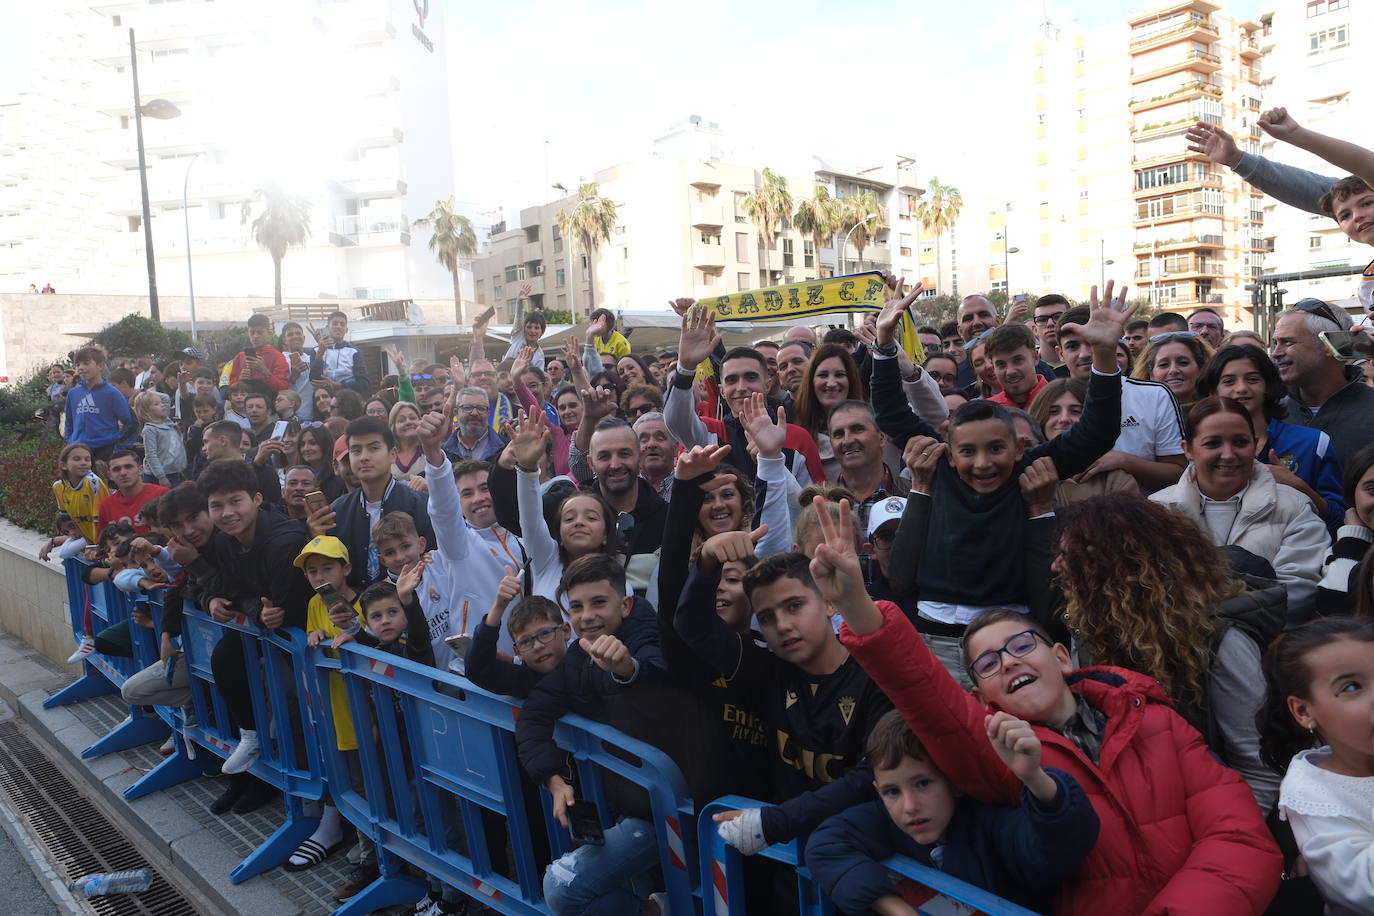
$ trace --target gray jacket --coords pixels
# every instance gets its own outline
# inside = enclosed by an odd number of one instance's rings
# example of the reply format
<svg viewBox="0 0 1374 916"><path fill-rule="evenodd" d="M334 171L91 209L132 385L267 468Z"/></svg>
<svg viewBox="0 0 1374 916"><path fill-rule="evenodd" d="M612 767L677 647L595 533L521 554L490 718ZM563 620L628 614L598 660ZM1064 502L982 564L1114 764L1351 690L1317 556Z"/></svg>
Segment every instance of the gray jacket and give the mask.
<svg viewBox="0 0 1374 916"><path fill-rule="evenodd" d="M1374 389L1363 384L1360 368L1347 365L1345 369L1346 385L1338 390L1316 409L1303 404L1291 392L1282 402L1287 409L1286 422L1321 430L1330 437L1337 456L1343 464L1350 462L1360 448L1374 441Z"/></svg>
<svg viewBox="0 0 1374 916"><path fill-rule="evenodd" d="M1338 179L1321 175L1292 166L1272 161L1256 154L1242 153L1241 159L1232 170L1261 191L1288 205L1311 213L1323 215L1317 202Z"/></svg>
<svg viewBox="0 0 1374 916"><path fill-rule="evenodd" d="M181 434L171 422L165 422L160 424L146 423L141 430L145 452L145 471L156 478L161 478L182 473L186 470L187 458Z"/></svg>

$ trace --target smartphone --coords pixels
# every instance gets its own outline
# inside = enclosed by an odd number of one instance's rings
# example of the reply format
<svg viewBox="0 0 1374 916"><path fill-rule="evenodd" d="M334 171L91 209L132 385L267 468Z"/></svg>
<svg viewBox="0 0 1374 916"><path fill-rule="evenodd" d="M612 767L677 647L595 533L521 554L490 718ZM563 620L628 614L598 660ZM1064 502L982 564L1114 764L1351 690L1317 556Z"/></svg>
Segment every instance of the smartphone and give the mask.
<svg viewBox="0 0 1374 916"><path fill-rule="evenodd" d="M1364 335L1358 335L1350 331L1322 331L1318 335L1328 351L1339 360L1346 362L1350 362L1367 357L1369 353L1361 354L1356 352L1355 344Z"/></svg>
<svg viewBox="0 0 1374 916"><path fill-rule="evenodd" d="M257 348L250 346L244 348L243 353L245 359L258 357Z"/></svg>
<svg viewBox="0 0 1374 916"><path fill-rule="evenodd" d="M474 319L474 326L482 325L487 323L495 316L496 310L494 306L489 306Z"/></svg>
<svg viewBox="0 0 1374 916"><path fill-rule="evenodd" d="M472 642L472 637L467 634L462 634L444 637L444 641L455 654L457 656L461 658L465 658Z"/></svg>
<svg viewBox="0 0 1374 916"><path fill-rule="evenodd" d="M305 502L310 513L316 512L328 506L329 502L326 496L319 490L307 493L305 497Z"/></svg>
<svg viewBox="0 0 1374 916"><path fill-rule="evenodd" d="M604 845L604 833L600 820L599 812L594 802L584 800L574 802L567 810L571 836L575 843L599 846Z"/></svg>
<svg viewBox="0 0 1374 916"><path fill-rule="evenodd" d="M326 608L330 608L340 603L344 603L342 597L336 589L331 585L326 583L316 587L315 591L325 604Z"/></svg>
<svg viewBox="0 0 1374 916"><path fill-rule="evenodd" d="M289 425L289 421L280 420L275 423L271 439L277 440L281 440Z"/></svg>

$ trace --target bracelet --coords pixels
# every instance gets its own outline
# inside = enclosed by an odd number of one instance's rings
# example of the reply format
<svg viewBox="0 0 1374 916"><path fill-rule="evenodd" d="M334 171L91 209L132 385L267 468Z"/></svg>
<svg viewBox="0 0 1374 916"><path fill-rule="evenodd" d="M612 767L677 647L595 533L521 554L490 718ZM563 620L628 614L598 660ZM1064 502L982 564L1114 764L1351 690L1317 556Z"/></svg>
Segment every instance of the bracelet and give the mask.
<svg viewBox="0 0 1374 916"><path fill-rule="evenodd" d="M515 468L517 472L528 477L539 477L540 472L537 468L533 469L526 468L517 462Z"/></svg>

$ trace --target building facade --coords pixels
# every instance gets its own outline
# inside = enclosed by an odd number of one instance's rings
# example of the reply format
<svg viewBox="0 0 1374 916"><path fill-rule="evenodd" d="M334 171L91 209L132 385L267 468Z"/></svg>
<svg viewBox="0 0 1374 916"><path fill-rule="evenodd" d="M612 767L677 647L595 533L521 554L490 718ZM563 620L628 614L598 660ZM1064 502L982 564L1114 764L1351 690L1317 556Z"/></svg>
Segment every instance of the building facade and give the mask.
<svg viewBox="0 0 1374 916"><path fill-rule="evenodd" d="M254 195L270 181L310 202L310 234L304 247L290 249L283 263L283 293L288 296L357 298L452 297L452 280L425 248L426 234L413 239L409 223L454 193L442 4L389 0L343 0L305 4L249 0L226 3L203 0L109 0L99 3L56 0L40 5L41 40L49 51L27 85L0 103L0 283L15 290L50 283L63 293L137 293L147 288L135 131L129 29L135 32L158 289L180 296L188 292L187 249L193 253L195 291L209 295L271 295L273 262L253 239ZM148 102L170 101L178 115L164 120L148 116Z"/></svg>

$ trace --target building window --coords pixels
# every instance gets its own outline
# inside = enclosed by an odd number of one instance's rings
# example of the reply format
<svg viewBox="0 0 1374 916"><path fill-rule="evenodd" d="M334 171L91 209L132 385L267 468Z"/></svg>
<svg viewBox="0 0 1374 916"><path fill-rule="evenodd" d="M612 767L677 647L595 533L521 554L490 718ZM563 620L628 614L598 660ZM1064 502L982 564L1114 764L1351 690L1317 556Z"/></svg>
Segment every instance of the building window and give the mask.
<svg viewBox="0 0 1374 916"><path fill-rule="evenodd" d="M485 281L481 280L477 280L474 284L475 297L478 304L486 304Z"/></svg>
<svg viewBox="0 0 1374 916"><path fill-rule="evenodd" d="M506 282L517 282L526 279L526 269L525 265L521 264L505 268L505 278Z"/></svg>
<svg viewBox="0 0 1374 916"><path fill-rule="evenodd" d="M1345 24L1309 34L1309 54L1315 54L1346 47L1348 43L1348 36L1349 26Z"/></svg>
<svg viewBox="0 0 1374 916"><path fill-rule="evenodd" d="M751 282L751 274L748 272L737 272L737 290L745 290L750 288Z"/></svg>
<svg viewBox="0 0 1374 916"><path fill-rule="evenodd" d="M1075 59L1076 63L1084 63L1085 59L1085 49L1077 49L1075 52Z"/></svg>
<svg viewBox="0 0 1374 916"><path fill-rule="evenodd" d="M617 260L617 273L624 274L628 272L628 247L620 247L620 256Z"/></svg>
<svg viewBox="0 0 1374 916"><path fill-rule="evenodd" d="M804 254L803 261L803 266L807 268L813 268L815 259L814 256L814 243L809 240L804 240L803 245L803 250Z"/></svg>
<svg viewBox="0 0 1374 916"><path fill-rule="evenodd" d="M1326 0L1312 0L1306 4L1307 18L1313 18L1320 15L1326 11Z"/></svg>
<svg viewBox="0 0 1374 916"><path fill-rule="evenodd" d="M1308 244L1309 250L1313 250L1321 248L1323 243L1323 236L1319 235L1310 235Z"/></svg>
<svg viewBox="0 0 1374 916"><path fill-rule="evenodd" d="M494 283L493 288L494 300L498 302L502 299L503 291L503 286Z"/></svg>
<svg viewBox="0 0 1374 916"><path fill-rule="evenodd" d="M735 260L742 262L748 262L750 259L749 254L748 233L740 232L735 233Z"/></svg>
<svg viewBox="0 0 1374 916"><path fill-rule="evenodd" d="M1037 124L1041 126L1045 125L1046 121L1046 114L1042 112L1037 114Z"/></svg>
<svg viewBox="0 0 1374 916"><path fill-rule="evenodd" d="M912 249L911 236L908 234L899 234L899 253L901 257L912 257Z"/></svg>
<svg viewBox="0 0 1374 916"><path fill-rule="evenodd" d="M794 251L792 239L783 239L783 267L790 267L794 266Z"/></svg>
<svg viewBox="0 0 1374 916"><path fill-rule="evenodd" d="M748 223L748 217L744 211L743 204L748 194L742 191L734 191L734 205L735 221L738 223Z"/></svg>
<svg viewBox="0 0 1374 916"><path fill-rule="evenodd" d="M563 237L559 226L555 224L552 227L553 252L557 253L563 251Z"/></svg>
<svg viewBox="0 0 1374 916"><path fill-rule="evenodd" d="M589 266L589 261L587 256L584 254L579 256L580 272L580 278L582 282L586 282L590 279Z"/></svg>
<svg viewBox="0 0 1374 916"><path fill-rule="evenodd" d="M566 282L566 269L561 267L555 269L555 286L560 288L565 286Z"/></svg>

